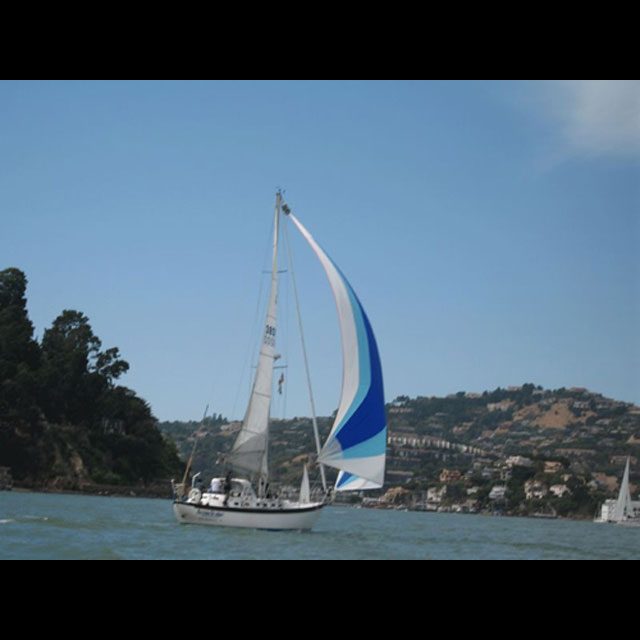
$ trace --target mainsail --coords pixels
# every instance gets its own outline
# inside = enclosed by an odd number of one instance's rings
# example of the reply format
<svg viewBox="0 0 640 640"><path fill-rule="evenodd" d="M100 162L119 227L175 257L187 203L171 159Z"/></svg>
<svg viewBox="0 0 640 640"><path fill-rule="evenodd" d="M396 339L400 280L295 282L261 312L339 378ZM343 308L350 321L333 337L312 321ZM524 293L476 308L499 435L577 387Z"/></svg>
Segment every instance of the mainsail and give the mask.
<svg viewBox="0 0 640 640"><path fill-rule="evenodd" d="M352 287L339 269L295 216L289 213L291 219L318 257L327 275L337 307L342 339L343 363L343 378L341 400L331 432L319 455L319 462L338 469L380 487L384 482L386 443L386 425L382 373L377 344L367 316Z"/></svg>
<svg viewBox="0 0 640 640"><path fill-rule="evenodd" d="M227 460L234 468L259 474L266 479L268 475L268 434L270 407L272 394L273 365L275 357L276 319L278 284L278 252L279 218L282 197L278 194L276 204L274 231L271 285L264 332L253 386L249 403L243 420L243 424Z"/></svg>

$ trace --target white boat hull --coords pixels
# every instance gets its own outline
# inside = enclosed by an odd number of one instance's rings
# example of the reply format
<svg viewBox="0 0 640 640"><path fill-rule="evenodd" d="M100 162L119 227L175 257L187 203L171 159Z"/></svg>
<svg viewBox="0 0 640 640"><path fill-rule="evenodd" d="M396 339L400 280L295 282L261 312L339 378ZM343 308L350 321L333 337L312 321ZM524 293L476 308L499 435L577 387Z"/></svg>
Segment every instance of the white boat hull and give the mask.
<svg viewBox="0 0 640 640"><path fill-rule="evenodd" d="M277 530L310 530L316 522L325 503L313 503L296 507L277 509L243 509L231 507L214 507L178 502L174 502L173 507L175 516L179 523L186 524L200 524L212 526L232 527Z"/></svg>

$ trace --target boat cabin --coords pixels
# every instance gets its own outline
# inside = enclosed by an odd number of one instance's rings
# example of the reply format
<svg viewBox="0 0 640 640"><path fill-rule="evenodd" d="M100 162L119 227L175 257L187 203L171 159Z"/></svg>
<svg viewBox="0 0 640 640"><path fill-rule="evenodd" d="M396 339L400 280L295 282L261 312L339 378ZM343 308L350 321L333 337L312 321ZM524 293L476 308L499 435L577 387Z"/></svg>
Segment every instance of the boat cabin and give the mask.
<svg viewBox="0 0 640 640"><path fill-rule="evenodd" d="M208 489L202 492L198 489L192 489L187 500L187 504L195 504L199 506L240 508L277 509L281 508L282 502L278 497L261 498L257 496L251 484L248 480L240 478L233 478L231 482L231 490L227 499L224 489L225 478L213 478Z"/></svg>
<svg viewBox="0 0 640 640"><path fill-rule="evenodd" d="M235 497L255 496L255 493L251 484L248 480L239 478L232 478L231 483L231 489L230 496ZM224 490L225 478L212 478L209 489L204 493L213 494L220 494L224 495Z"/></svg>

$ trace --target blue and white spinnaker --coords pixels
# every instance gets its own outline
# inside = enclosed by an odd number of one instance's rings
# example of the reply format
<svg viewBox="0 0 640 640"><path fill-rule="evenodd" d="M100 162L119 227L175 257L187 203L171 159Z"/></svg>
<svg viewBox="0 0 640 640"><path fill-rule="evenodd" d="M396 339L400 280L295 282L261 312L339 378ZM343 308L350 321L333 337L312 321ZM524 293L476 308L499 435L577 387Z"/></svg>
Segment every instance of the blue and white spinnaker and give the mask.
<svg viewBox="0 0 640 640"><path fill-rule="evenodd" d="M387 436L382 373L377 344L368 318L353 289L344 275L294 215L290 212L289 217L310 245L322 264L332 289L337 308L342 339L343 361L343 383L340 403L332 429L319 455L319 462L342 471L335 486L337 490L372 488L380 488L384 482L386 445Z"/></svg>

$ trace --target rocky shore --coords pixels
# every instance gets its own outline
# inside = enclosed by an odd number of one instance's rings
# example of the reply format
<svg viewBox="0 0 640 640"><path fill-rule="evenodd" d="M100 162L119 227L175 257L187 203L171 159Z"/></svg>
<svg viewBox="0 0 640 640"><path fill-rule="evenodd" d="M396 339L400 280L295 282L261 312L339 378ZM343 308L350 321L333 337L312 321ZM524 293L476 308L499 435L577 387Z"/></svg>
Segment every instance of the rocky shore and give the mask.
<svg viewBox="0 0 640 640"><path fill-rule="evenodd" d="M25 484L21 483L13 486L14 490L44 493L87 495L109 496L116 497L128 497L149 498L172 499L172 492L170 482L145 485L112 485L87 483L79 485L68 486L60 485L44 485Z"/></svg>
<svg viewBox="0 0 640 640"><path fill-rule="evenodd" d="M13 486L13 481L11 471L8 467L0 467L0 491L8 491L12 490Z"/></svg>

